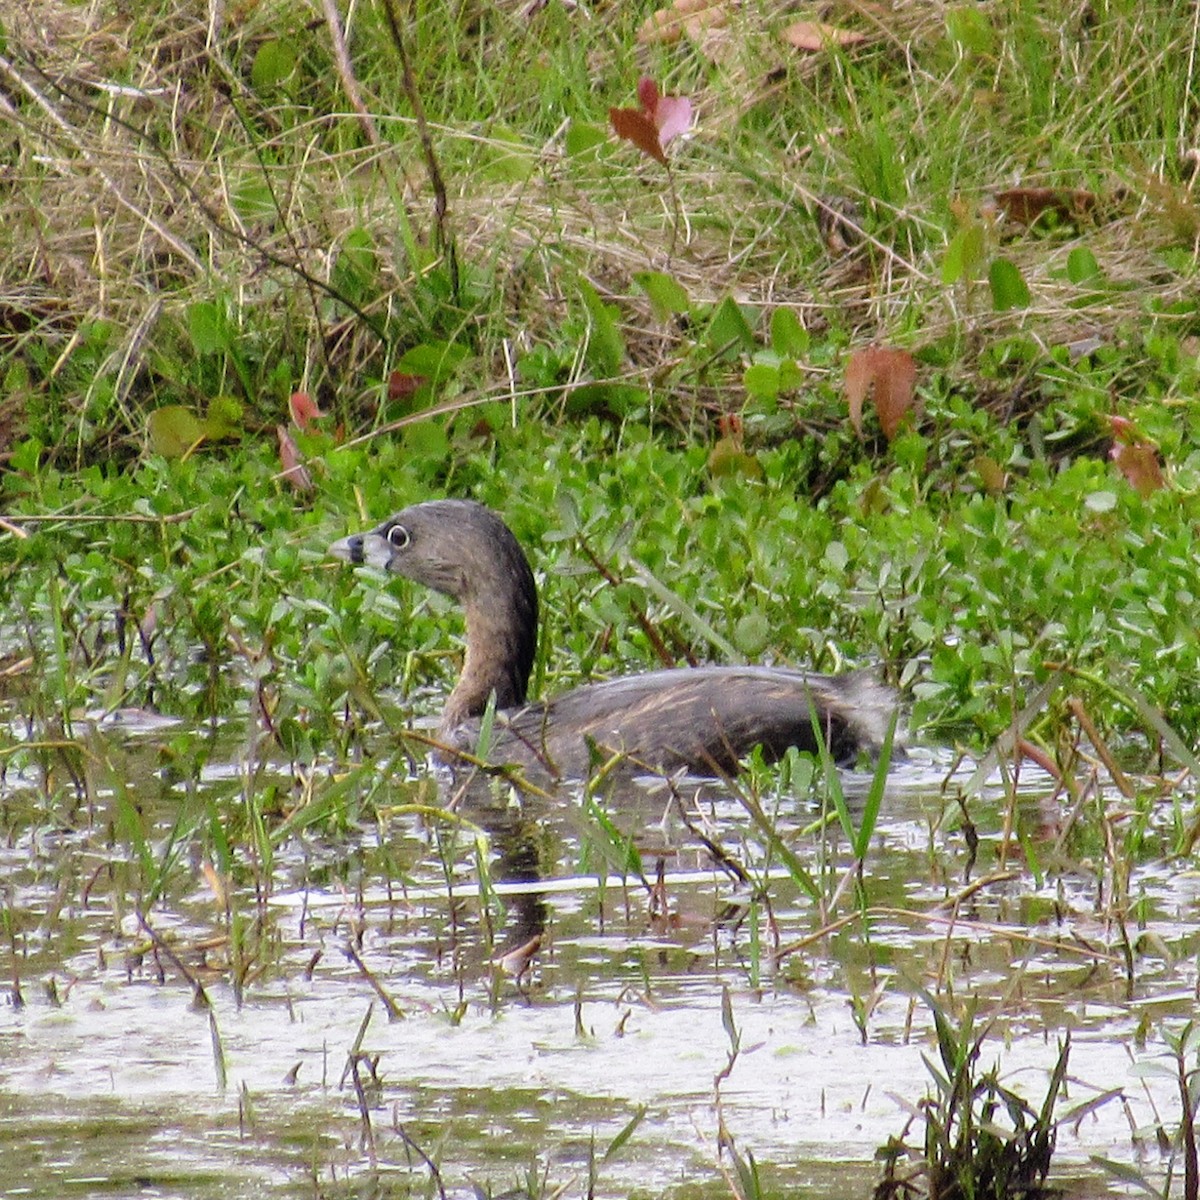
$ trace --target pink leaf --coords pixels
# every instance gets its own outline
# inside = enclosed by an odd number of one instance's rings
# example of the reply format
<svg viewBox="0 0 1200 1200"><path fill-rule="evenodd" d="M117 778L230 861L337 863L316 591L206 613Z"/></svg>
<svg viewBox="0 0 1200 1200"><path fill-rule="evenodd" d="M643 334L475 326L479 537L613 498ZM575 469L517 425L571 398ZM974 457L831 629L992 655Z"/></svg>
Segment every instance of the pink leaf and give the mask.
<svg viewBox="0 0 1200 1200"><path fill-rule="evenodd" d="M303 432L307 432L310 424L314 419L319 418L323 415L308 393L304 391L295 391L289 399L289 408L291 417L295 425Z"/></svg>
<svg viewBox="0 0 1200 1200"><path fill-rule="evenodd" d="M687 132L692 125L692 107L689 99L682 96L661 96L658 100L654 110L654 121L658 131L658 139L664 149L675 137Z"/></svg>
<svg viewBox="0 0 1200 1200"><path fill-rule="evenodd" d="M314 488L313 481L304 463L294 440L284 425L277 425L277 431L281 468L280 475L288 484L301 493L311 492Z"/></svg>
<svg viewBox="0 0 1200 1200"><path fill-rule="evenodd" d="M640 77L637 90L641 109L610 108L610 122L618 136L632 142L649 156L667 166L665 147L672 140L689 129L692 122L692 108L690 100L685 97L661 95L654 80L648 77Z"/></svg>

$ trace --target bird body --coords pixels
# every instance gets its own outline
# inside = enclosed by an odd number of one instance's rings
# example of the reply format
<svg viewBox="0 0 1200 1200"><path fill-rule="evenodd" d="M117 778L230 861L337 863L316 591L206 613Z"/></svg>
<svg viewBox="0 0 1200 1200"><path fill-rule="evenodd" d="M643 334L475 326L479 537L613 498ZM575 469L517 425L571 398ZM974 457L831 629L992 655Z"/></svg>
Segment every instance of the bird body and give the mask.
<svg viewBox="0 0 1200 1200"><path fill-rule="evenodd" d="M769 666L710 666L660 670L584 685L542 702L528 703L526 692L536 646L538 607L535 581L524 552L504 522L490 509L470 501L439 499L405 508L370 532L342 539L329 548L333 555L405 576L458 599L466 615L466 652L463 669L443 712L440 736L451 748L473 751L479 722L493 694L497 716L490 753L491 760L538 764L557 776L585 776L595 747L602 754L619 753L649 767L672 770L682 767L705 774L730 771L757 745L768 761L780 758L790 746L816 750L812 713L833 756L841 762L880 748L896 703L894 694L866 672L825 675Z"/></svg>

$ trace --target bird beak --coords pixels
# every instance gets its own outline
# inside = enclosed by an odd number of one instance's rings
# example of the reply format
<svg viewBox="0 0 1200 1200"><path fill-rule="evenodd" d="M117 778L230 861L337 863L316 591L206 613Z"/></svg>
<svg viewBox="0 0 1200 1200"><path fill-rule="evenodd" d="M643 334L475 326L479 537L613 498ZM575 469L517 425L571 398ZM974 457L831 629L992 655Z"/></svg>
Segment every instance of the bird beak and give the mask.
<svg viewBox="0 0 1200 1200"><path fill-rule="evenodd" d="M339 540L329 546L328 553L355 565L366 565L387 571L391 556L391 548L386 540L373 533L353 535Z"/></svg>
<svg viewBox="0 0 1200 1200"><path fill-rule="evenodd" d="M364 561L363 552L363 540L362 535L353 535L339 540L330 545L328 549L329 554L351 563L360 564Z"/></svg>

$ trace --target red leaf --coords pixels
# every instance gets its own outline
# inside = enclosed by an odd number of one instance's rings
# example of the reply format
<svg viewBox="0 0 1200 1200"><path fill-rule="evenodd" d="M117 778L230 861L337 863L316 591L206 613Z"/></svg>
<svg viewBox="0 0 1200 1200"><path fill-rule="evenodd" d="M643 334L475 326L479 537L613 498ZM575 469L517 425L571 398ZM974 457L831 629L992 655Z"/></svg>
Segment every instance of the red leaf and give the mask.
<svg viewBox="0 0 1200 1200"><path fill-rule="evenodd" d="M1009 219L1025 225L1033 224L1044 212L1051 211L1063 219L1077 219L1088 214L1096 207L1098 200L1096 194L1085 190L1030 187L1016 187L995 192L994 201Z"/></svg>
<svg viewBox="0 0 1200 1200"><path fill-rule="evenodd" d="M313 420L323 416L317 405L306 391L295 391L289 399L289 408L292 421L303 432L307 432L310 424Z"/></svg>
<svg viewBox="0 0 1200 1200"><path fill-rule="evenodd" d="M1126 479L1144 498L1165 485L1158 445L1140 431L1134 423L1126 418L1111 414L1108 419L1115 440L1110 450L1110 457Z"/></svg>
<svg viewBox="0 0 1200 1200"><path fill-rule="evenodd" d="M1117 440L1126 444L1135 445L1149 440L1140 432L1132 421L1127 418L1116 415L1110 415L1108 419L1112 433Z"/></svg>
<svg viewBox="0 0 1200 1200"><path fill-rule="evenodd" d="M418 374L411 374L396 370L389 373L387 393L389 401L394 401L411 398L426 380L425 376Z"/></svg>
<svg viewBox="0 0 1200 1200"><path fill-rule="evenodd" d="M610 108L610 122L618 136L631 141L647 154L667 166L665 147L675 138L689 129L692 122L692 105L687 97L661 95L654 80L648 77L640 77L638 85L638 95L641 109Z"/></svg>
<svg viewBox="0 0 1200 1200"><path fill-rule="evenodd" d="M739 413L720 414L718 421L718 427L721 438L732 438L740 443L743 437L744 431L743 419Z"/></svg>
<svg viewBox="0 0 1200 1200"><path fill-rule="evenodd" d="M1116 442L1110 452L1111 458L1129 483L1143 498L1164 487L1164 479L1159 459L1158 447L1150 443L1134 444Z"/></svg>
<svg viewBox="0 0 1200 1200"><path fill-rule="evenodd" d="M844 384L844 394L848 402L850 419L857 434L862 438L862 407L868 392L873 391L874 404L885 436L889 442L894 438L905 415L918 408L915 394L916 362L908 352L892 348L873 346L852 353L847 363Z"/></svg>
<svg viewBox="0 0 1200 1200"><path fill-rule="evenodd" d="M640 110L617 108L610 108L610 122L618 136L634 143L639 149L664 165L667 165L667 159L659 139L659 132L652 118Z"/></svg>

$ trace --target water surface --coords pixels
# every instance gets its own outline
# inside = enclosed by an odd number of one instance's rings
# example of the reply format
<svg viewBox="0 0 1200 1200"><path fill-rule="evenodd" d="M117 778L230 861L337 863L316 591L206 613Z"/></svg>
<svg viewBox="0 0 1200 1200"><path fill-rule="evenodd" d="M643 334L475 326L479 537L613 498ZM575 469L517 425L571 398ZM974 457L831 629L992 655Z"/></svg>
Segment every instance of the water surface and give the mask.
<svg viewBox="0 0 1200 1200"><path fill-rule="evenodd" d="M969 806L983 840L971 864L942 756L922 755L894 770L857 897L844 837L811 831L821 808L812 795L763 795L760 802L825 899L824 915L732 795L710 782L680 788L688 821L663 793L626 783L602 805L611 829L573 793L518 803L504 787L445 821L432 777L328 763L301 781L279 763L248 763L245 732L226 729L194 773L180 757L179 726L147 728L135 721L116 728L76 727L77 755L10 754L0 793L4 1003L0 1015L0 1194L30 1196L428 1194L431 1160L448 1195L510 1192L609 1196L729 1193L727 1141L759 1162L766 1185L821 1196L870 1195L876 1148L902 1131L932 1083L927 1060L938 1061L926 992L959 1015L969 999L988 1028L980 1062L1039 1107L1062 1040L1071 1034L1070 1080L1060 1114L1110 1092L1116 1096L1060 1130L1052 1180L1081 1195L1122 1194L1089 1160L1107 1156L1160 1181L1169 1160L1155 1146L1153 1123L1178 1126L1178 1091L1169 1073L1147 1074L1144 1063L1165 1063L1164 1035L1196 1010L1200 875L1167 860L1169 804L1153 809L1130 878L1116 878L1102 846L1058 839L1070 809L1045 776L1024 772L1006 859L998 851L1007 793L997 782ZM632 835L645 878L637 878L616 835ZM320 821L307 824L295 812L333 796ZM1114 919L1114 888L1130 898L1124 933ZM640 1113L633 1135L606 1160L606 1147ZM861 801L868 777L848 772L845 787ZM748 878L713 864L717 844ZM541 939L525 970L514 949ZM224 836L233 870L219 869Z"/></svg>

